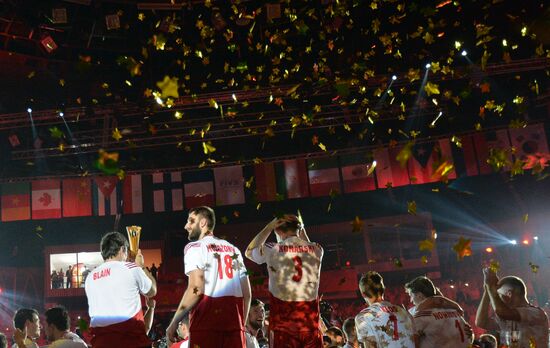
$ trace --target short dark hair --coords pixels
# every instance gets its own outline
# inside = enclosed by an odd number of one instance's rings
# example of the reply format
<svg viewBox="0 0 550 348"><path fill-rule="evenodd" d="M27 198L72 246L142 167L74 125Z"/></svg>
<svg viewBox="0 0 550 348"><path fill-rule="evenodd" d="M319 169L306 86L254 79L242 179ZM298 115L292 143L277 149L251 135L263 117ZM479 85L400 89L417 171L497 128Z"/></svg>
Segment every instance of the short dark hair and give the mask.
<svg viewBox="0 0 550 348"><path fill-rule="evenodd" d="M109 232L102 237L100 244L101 254L104 260L106 260L117 255L121 247L128 249L128 242L124 235L119 232Z"/></svg>
<svg viewBox="0 0 550 348"><path fill-rule="evenodd" d="M420 276L405 284L405 289L406 289L413 293L420 293L427 297L431 297L436 295L436 290L435 286L432 281L428 278L424 276Z"/></svg>
<svg viewBox="0 0 550 348"><path fill-rule="evenodd" d="M250 307L254 307L260 305L265 305L262 301L256 298L252 299L251 302Z"/></svg>
<svg viewBox="0 0 550 348"><path fill-rule="evenodd" d="M326 330L326 333L330 333L335 336L339 336L344 337L342 330L335 326L332 326Z"/></svg>
<svg viewBox="0 0 550 348"><path fill-rule="evenodd" d="M378 272L374 271L369 271L363 275L360 280L359 285L361 293L369 298L378 296L383 295L385 291L385 287L382 276Z"/></svg>
<svg viewBox="0 0 550 348"><path fill-rule="evenodd" d="M508 276L501 278L498 282L498 286L500 287L504 285L508 286L512 288L514 292L520 296L525 297L527 292L526 286L524 282L519 277L513 276Z"/></svg>
<svg viewBox="0 0 550 348"><path fill-rule="evenodd" d="M57 329L61 331L65 331L69 330L70 326L70 317L68 311L64 307L58 306L60 307L54 307L49 309L45 312L46 322L50 325L54 325Z"/></svg>
<svg viewBox="0 0 550 348"><path fill-rule="evenodd" d="M215 227L216 221L215 213L213 209L207 206L200 206L198 207L194 207L189 210L189 214L193 213L197 215L200 215L208 221L208 229L212 231Z"/></svg>
<svg viewBox="0 0 550 348"><path fill-rule="evenodd" d="M6 336L2 333L0 333L0 348L6 348L8 347L7 340Z"/></svg>
<svg viewBox="0 0 550 348"><path fill-rule="evenodd" d="M356 332L355 327L355 319L352 317L350 317L345 320L342 326L342 329L346 337L346 340L349 340L350 336L351 336Z"/></svg>
<svg viewBox="0 0 550 348"><path fill-rule="evenodd" d="M284 232L296 232L302 228L301 223L297 216L292 214L287 214L281 217L282 218L287 218L286 221L281 224L277 227L277 230L280 230Z"/></svg>
<svg viewBox="0 0 550 348"><path fill-rule="evenodd" d="M14 316L13 320L14 324L14 327L18 329L23 330L25 326L25 323L28 321L32 322L33 320L33 316L34 314L38 316L38 312L35 309L24 308L17 310L17 311Z"/></svg>

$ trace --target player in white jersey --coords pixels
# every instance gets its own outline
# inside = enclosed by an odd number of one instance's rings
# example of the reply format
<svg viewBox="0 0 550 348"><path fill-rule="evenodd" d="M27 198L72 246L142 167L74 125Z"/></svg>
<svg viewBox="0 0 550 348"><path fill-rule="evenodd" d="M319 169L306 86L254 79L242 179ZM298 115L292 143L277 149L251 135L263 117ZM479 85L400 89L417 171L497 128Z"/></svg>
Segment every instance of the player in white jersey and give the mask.
<svg viewBox="0 0 550 348"><path fill-rule="evenodd" d="M500 341L510 346L516 346L522 348L539 347L548 347L549 335L549 328L547 315L541 308L531 305L527 299L527 289L525 283L518 277L510 276L499 279L495 273L488 267L483 270L484 278L484 293L476 314L476 325L487 330L500 330ZM495 314L495 319L493 320L488 317L488 313L489 301Z"/></svg>
<svg viewBox="0 0 550 348"><path fill-rule="evenodd" d="M319 329L319 304L318 293L320 273L323 250L319 244L310 242L300 221L295 215L286 215L281 218L272 220L251 242L247 248L246 255L249 259L259 264L267 263L269 278L270 304L269 327L269 337L270 347L309 348L315 348L322 347L322 336ZM265 243L272 231L275 231L278 243Z"/></svg>
<svg viewBox="0 0 550 348"><path fill-rule="evenodd" d="M355 321L358 341L363 344L365 348L416 348L416 343L415 330L413 320L410 314L403 308L392 304L384 299L385 286L381 275L374 271L369 271L362 276L359 283L359 288L363 297L369 306L361 311L355 318Z"/></svg>
<svg viewBox="0 0 550 348"><path fill-rule="evenodd" d="M415 306L412 311L416 330L419 340L419 347L424 348L465 348L470 347L473 339L473 334L471 328L463 317L463 312L458 304L442 296L439 296L435 287L432 281L426 277L421 276L414 279L405 285L406 291L410 297L411 301Z"/></svg>
<svg viewBox="0 0 550 348"><path fill-rule="evenodd" d="M220 348L245 348L246 344L244 332L251 299L251 289L241 253L237 248L230 243L213 235L215 224L215 213L210 207L198 207L190 210L185 228L188 232L190 242L185 246L184 257L185 274L189 277L188 286L181 300L177 310L167 330L167 338L174 343L178 324L186 314L190 311L189 347Z"/></svg>
<svg viewBox="0 0 550 348"><path fill-rule="evenodd" d="M151 343L147 336L140 296L153 297L156 293L156 281L144 266L143 256L139 250L136 256L135 262L126 262L128 255L128 242L123 234L116 232L112 232L105 235L101 241L101 254L105 261L88 275L85 284L85 290L88 301L91 322L92 344L94 348L107 348L116 347L125 348L150 347Z"/></svg>

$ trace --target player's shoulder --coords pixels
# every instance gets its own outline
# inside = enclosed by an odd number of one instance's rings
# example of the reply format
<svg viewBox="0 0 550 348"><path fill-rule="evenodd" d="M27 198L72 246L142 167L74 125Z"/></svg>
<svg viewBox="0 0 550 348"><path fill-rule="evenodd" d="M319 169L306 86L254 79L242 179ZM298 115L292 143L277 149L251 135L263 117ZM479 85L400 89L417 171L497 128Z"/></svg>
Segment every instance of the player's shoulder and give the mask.
<svg viewBox="0 0 550 348"><path fill-rule="evenodd" d="M277 243L271 242L267 242L263 244L264 247L268 249L272 249L276 247L277 245Z"/></svg>
<svg viewBox="0 0 550 348"><path fill-rule="evenodd" d="M184 249L184 254L186 254L189 250L198 248L202 248L200 247L204 244L200 241L194 241L196 242L191 242L186 245Z"/></svg>
<svg viewBox="0 0 550 348"><path fill-rule="evenodd" d="M139 268L141 267L134 262L124 262L122 265L123 267L127 269L132 269Z"/></svg>

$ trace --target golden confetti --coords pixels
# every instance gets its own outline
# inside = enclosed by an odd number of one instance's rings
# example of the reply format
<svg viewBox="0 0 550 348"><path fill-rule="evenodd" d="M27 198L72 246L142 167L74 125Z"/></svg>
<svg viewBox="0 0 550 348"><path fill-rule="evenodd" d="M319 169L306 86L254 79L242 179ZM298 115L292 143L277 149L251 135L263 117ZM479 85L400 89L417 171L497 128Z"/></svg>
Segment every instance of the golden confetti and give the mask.
<svg viewBox="0 0 550 348"><path fill-rule="evenodd" d="M456 252L458 260L462 260L464 257L473 255L472 254L471 245L471 240L469 239L465 239L465 238L461 236L458 241L455 245L454 244L452 249Z"/></svg>

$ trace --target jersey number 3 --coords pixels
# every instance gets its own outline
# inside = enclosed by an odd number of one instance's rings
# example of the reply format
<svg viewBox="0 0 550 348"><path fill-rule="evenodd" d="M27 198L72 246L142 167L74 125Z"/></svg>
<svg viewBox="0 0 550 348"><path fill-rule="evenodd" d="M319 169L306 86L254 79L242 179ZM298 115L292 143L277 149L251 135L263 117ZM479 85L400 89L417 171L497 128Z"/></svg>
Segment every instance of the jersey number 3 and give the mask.
<svg viewBox="0 0 550 348"><path fill-rule="evenodd" d="M224 275L224 272L227 277L227 278L232 279L233 277L233 261L232 257L228 254L226 254L223 258L223 265L222 262L222 258L219 254L214 256L217 258L218 264L218 271L219 279L223 279Z"/></svg>
<svg viewBox="0 0 550 348"><path fill-rule="evenodd" d="M302 266L302 260L299 256L295 256L293 259L294 263L294 268L296 272L292 277L292 280L295 282L299 282L302 278L303 273Z"/></svg>

